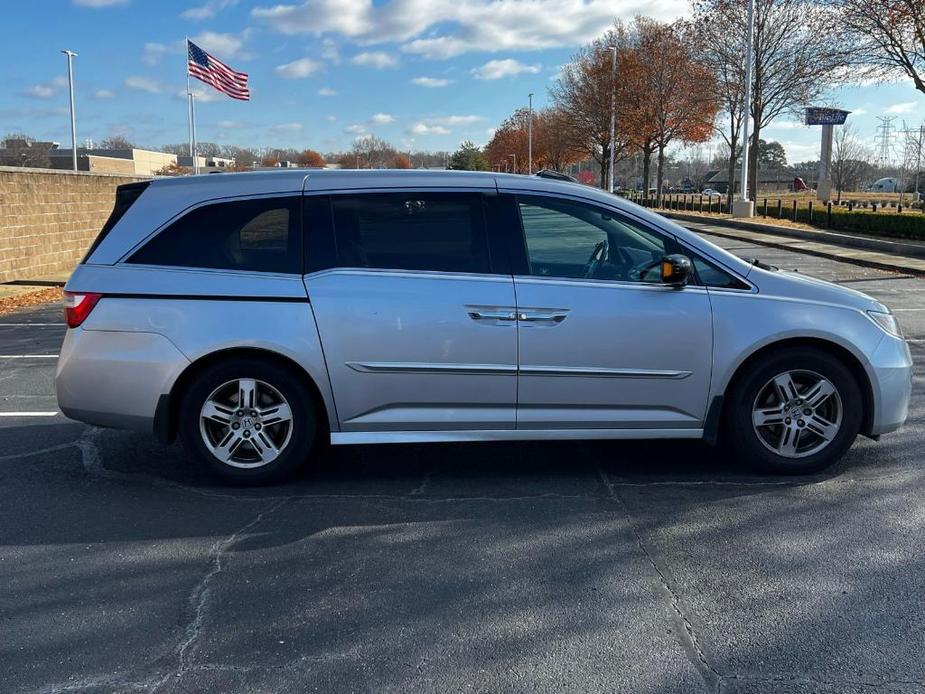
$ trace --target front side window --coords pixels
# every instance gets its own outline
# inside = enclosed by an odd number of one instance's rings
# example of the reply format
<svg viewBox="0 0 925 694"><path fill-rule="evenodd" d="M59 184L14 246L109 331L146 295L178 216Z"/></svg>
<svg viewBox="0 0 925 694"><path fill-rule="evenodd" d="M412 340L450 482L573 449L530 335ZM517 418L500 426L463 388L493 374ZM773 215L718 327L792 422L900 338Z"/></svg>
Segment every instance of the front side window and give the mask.
<svg viewBox="0 0 925 694"><path fill-rule="evenodd" d="M476 273L489 273L489 257L481 195L465 193L419 193L413 192L335 196L331 198L338 260L338 264L346 267Z"/></svg>
<svg viewBox="0 0 925 694"><path fill-rule="evenodd" d="M660 283L659 262L667 252L665 238L600 208L567 200L529 196L517 196L528 259L528 274L546 277L575 278Z"/></svg>
<svg viewBox="0 0 925 694"><path fill-rule="evenodd" d="M236 201L211 204L193 210L170 225L133 255L128 262L141 264L281 273L299 273L301 268L301 254L299 204L299 197L287 197Z"/></svg>

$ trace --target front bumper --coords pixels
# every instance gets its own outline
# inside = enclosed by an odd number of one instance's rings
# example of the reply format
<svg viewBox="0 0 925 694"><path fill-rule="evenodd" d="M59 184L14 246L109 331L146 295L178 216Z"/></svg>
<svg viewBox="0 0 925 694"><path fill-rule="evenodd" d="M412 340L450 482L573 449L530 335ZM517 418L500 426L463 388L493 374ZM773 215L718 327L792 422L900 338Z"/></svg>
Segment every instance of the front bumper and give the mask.
<svg viewBox="0 0 925 694"><path fill-rule="evenodd" d="M888 335L881 342L870 359L870 364L872 371L872 385L875 404L870 434L875 436L897 430L902 426L908 415L912 387L913 365L910 349L906 341Z"/></svg>
<svg viewBox="0 0 925 694"><path fill-rule="evenodd" d="M166 337L155 333L138 332L96 331L75 328L67 331L59 357L55 382L59 409L70 418L96 425L152 431L158 399L169 390L189 361Z"/></svg>

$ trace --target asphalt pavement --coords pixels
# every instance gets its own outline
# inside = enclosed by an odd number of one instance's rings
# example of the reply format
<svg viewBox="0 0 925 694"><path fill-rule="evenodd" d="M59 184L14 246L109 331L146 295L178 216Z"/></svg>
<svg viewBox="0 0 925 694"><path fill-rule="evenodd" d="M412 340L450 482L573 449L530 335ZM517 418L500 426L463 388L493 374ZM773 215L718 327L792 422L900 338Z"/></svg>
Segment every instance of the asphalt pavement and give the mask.
<svg viewBox="0 0 925 694"><path fill-rule="evenodd" d="M716 237L725 248L870 293L895 309L917 361L911 414L906 428L879 441L859 440L837 468L810 478L765 478L749 474L739 462L696 442L570 442L329 448L316 467L289 485L255 489L222 488L192 465L179 446L162 446L149 435L83 426L58 415L52 388L56 356L64 331L58 307L0 316L0 692L634 692L822 692L925 692L925 320L924 279Z"/></svg>

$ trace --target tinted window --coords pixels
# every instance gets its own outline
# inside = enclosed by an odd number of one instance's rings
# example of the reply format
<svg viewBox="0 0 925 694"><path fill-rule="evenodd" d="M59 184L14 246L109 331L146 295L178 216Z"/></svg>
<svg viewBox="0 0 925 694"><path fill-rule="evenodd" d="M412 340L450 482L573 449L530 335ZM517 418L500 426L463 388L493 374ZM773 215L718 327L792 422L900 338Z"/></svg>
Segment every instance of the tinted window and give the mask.
<svg viewBox="0 0 925 694"><path fill-rule="evenodd" d="M82 262L86 262L93 253L114 227L150 184L150 180L141 182L121 185L116 188L116 197L114 207L109 217L87 252Z"/></svg>
<svg viewBox="0 0 925 694"><path fill-rule="evenodd" d="M749 286L732 275L713 264L699 257L692 254L688 254L691 258L699 280L702 285L712 287L742 289L747 289Z"/></svg>
<svg viewBox="0 0 925 694"><path fill-rule="evenodd" d="M131 263L283 273L299 273L301 267L300 228L298 197L238 201L206 205L191 211L165 229L130 258Z"/></svg>
<svg viewBox="0 0 925 694"><path fill-rule="evenodd" d="M481 273L489 272L489 259L481 198L479 194L425 193L391 193L332 197L332 204L338 264L347 267Z"/></svg>
<svg viewBox="0 0 925 694"><path fill-rule="evenodd" d="M529 264L528 274L540 276L628 281L661 282L657 264L666 253L665 241L661 236L594 206L559 199L523 196L518 196L518 202Z"/></svg>

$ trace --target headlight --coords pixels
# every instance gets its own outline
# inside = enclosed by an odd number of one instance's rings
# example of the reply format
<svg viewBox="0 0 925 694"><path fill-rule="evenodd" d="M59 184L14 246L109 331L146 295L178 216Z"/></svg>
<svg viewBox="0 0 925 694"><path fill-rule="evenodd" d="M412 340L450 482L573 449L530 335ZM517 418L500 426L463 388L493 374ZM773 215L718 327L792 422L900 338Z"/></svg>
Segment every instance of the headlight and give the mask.
<svg viewBox="0 0 925 694"><path fill-rule="evenodd" d="M870 310L866 312L884 331L894 336L902 338L903 336L901 329L898 322L893 314Z"/></svg>

